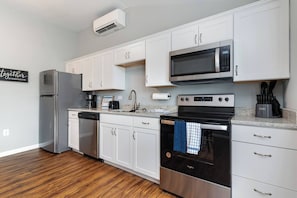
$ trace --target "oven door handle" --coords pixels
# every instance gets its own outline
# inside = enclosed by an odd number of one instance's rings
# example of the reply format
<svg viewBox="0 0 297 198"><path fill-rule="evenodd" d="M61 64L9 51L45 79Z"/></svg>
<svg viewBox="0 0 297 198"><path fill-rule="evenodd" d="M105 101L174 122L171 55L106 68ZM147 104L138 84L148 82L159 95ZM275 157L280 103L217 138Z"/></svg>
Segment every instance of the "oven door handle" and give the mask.
<svg viewBox="0 0 297 198"><path fill-rule="evenodd" d="M204 124L200 124L200 128L202 129L215 130L226 131L228 130L228 126L226 125L220 125ZM161 124L166 125L173 125L176 123L172 120L161 120Z"/></svg>

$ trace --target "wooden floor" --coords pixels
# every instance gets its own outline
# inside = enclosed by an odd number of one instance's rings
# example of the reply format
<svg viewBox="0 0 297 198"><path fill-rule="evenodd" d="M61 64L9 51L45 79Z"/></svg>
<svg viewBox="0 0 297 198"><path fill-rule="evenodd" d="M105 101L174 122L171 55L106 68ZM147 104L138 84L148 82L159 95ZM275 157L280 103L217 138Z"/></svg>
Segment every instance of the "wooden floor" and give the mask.
<svg viewBox="0 0 297 198"><path fill-rule="evenodd" d="M40 149L34 150L6 157L0 158L0 198L9 197L40 197L44 198L63 197L107 197L111 198L116 197L140 198L144 197L163 198L169 198L176 197L161 190L158 185L134 175L87 157L81 155L72 151L68 151L61 154L52 154Z"/></svg>

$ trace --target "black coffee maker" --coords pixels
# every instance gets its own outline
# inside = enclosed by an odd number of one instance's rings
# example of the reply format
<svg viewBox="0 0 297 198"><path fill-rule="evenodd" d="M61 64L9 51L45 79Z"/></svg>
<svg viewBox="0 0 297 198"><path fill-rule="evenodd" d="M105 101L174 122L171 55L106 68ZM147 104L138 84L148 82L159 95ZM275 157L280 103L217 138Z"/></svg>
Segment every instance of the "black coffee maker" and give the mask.
<svg viewBox="0 0 297 198"><path fill-rule="evenodd" d="M97 103L96 105L97 97L97 96L90 93L91 94L87 94L87 98L86 99L87 103L87 107L90 109L93 108L97 108Z"/></svg>

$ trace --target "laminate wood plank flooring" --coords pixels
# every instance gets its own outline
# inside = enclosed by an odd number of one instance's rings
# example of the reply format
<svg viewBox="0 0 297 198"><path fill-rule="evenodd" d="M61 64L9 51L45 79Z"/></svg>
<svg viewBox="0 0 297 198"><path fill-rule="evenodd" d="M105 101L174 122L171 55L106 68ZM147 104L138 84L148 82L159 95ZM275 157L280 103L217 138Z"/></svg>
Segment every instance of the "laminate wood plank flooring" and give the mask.
<svg viewBox="0 0 297 198"><path fill-rule="evenodd" d="M98 197L119 198L123 197L132 198L175 198L175 196L161 190L158 185L154 183L134 175L91 158L89 158L72 151L68 151L60 154L54 154L38 149L0 158L0 198L10 197L17 198L37 198L74 197Z"/></svg>

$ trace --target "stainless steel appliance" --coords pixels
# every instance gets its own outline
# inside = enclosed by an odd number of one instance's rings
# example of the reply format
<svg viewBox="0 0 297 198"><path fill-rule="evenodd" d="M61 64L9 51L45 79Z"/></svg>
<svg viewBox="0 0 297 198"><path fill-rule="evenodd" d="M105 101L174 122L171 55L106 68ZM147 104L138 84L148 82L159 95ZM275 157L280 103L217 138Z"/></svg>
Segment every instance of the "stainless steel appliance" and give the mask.
<svg viewBox="0 0 297 198"><path fill-rule="evenodd" d="M180 196L190 198L231 198L230 190L231 184L231 170L230 166L231 162L230 149L231 125L231 119L234 114L234 94L222 94L220 95L182 95L178 96L178 113L169 114L161 116L161 158L160 181L160 187L165 190ZM197 149L197 153L190 152L189 142L200 142ZM200 135L192 135L188 130L188 123L199 126L193 130ZM187 149L185 150L176 150L177 142ZM181 143L182 136L175 136L179 133L188 137ZM186 125L184 129L178 127L177 123L182 123Z"/></svg>
<svg viewBox="0 0 297 198"><path fill-rule="evenodd" d="M81 81L81 75L59 72L55 70L49 70L47 71L40 72L40 86L39 119L39 139L40 147L45 150L55 153L60 153L69 149L68 146L68 126L67 128L68 118L67 109L70 107L77 107L85 105L85 96L81 89L82 82Z"/></svg>
<svg viewBox="0 0 297 198"><path fill-rule="evenodd" d="M224 41L201 46L179 50L170 52L171 61L170 74L170 81L175 84L186 84L201 82L208 82L220 80L233 80L233 44L232 40L228 40Z"/></svg>
<svg viewBox="0 0 297 198"><path fill-rule="evenodd" d="M91 109L92 108L96 108L97 106L97 96L90 93L91 94L87 94L87 100L86 98L88 108Z"/></svg>
<svg viewBox="0 0 297 198"><path fill-rule="evenodd" d="M81 112L78 114L79 120L79 151L85 154L86 155L99 159L99 142L100 133L99 135L100 118L100 114L95 112Z"/></svg>

